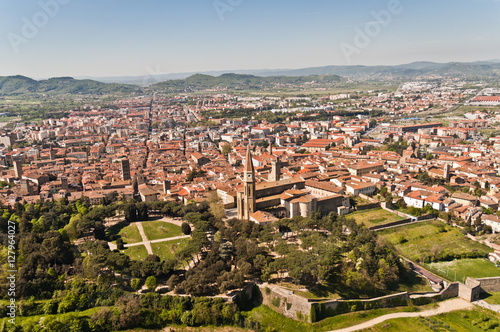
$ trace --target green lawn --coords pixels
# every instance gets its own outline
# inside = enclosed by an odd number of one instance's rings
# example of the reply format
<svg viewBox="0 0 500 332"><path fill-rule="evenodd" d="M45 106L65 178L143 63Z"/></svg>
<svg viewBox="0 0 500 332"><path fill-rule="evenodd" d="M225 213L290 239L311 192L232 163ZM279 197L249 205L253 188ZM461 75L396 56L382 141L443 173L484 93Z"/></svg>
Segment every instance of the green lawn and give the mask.
<svg viewBox="0 0 500 332"><path fill-rule="evenodd" d="M16 317L16 325L22 326L23 325L30 323L38 322L42 317L48 318L49 317L56 317L62 320L63 320L74 315L78 316L79 317L90 317L95 313L99 311L102 307L98 307L94 308L88 309L87 310L79 312L72 312L63 314L49 315L38 315L34 316L22 317L20 316ZM3 320L0 320L0 326L2 321ZM4 325L9 327L9 324ZM5 321L8 318L4 318Z"/></svg>
<svg viewBox="0 0 500 332"><path fill-rule="evenodd" d="M145 259L148 255L147 248L143 245L138 245L140 246L135 246L127 248L126 249L121 251L123 253L127 255L133 260L141 260Z"/></svg>
<svg viewBox="0 0 500 332"><path fill-rule="evenodd" d="M163 260L171 258L175 258L175 253L180 250L187 246L191 238L182 239L170 241L155 243L151 243L152 248L154 254L158 256Z"/></svg>
<svg viewBox="0 0 500 332"><path fill-rule="evenodd" d="M417 307L408 307L390 308L376 309L368 311L349 313L328 318L316 323L311 324L297 321L286 317L276 312L264 305L260 305L250 311L241 313L250 320L261 323L261 331L310 331L312 332L327 331L344 328L362 323L383 315L398 312L407 312L427 310L431 309L436 305L432 305ZM403 329L400 331L413 331Z"/></svg>
<svg viewBox="0 0 500 332"><path fill-rule="evenodd" d="M135 224L131 224L124 222L122 222L113 226L108 229L107 234L108 238L113 235L119 235L122 239L125 244L129 244L133 243L142 242L142 238L136 225ZM115 243L117 242L113 241Z"/></svg>
<svg viewBox="0 0 500 332"><path fill-rule="evenodd" d="M346 292L346 289L330 283L325 282L311 288L306 291L300 290L297 286L292 283L282 283L281 286L291 291L297 295L309 299L339 299L343 298L347 299L352 298L358 298L360 297L365 298L368 296L362 296L353 292ZM404 278L398 286L387 290L379 296L405 292L411 293L416 292L432 292L433 290L426 279L414 273L412 273ZM368 297L377 297L375 295Z"/></svg>
<svg viewBox="0 0 500 332"><path fill-rule="evenodd" d="M159 220L148 221L142 222L143 229L149 241L154 240L166 238L179 236L183 235L180 227L176 225L166 222Z"/></svg>
<svg viewBox="0 0 500 332"><path fill-rule="evenodd" d="M350 214L346 217L351 217L355 219L358 224L363 223L365 226L370 227L377 225L381 225L401 220L404 219L397 215L387 211L381 208L372 209L361 211L357 211Z"/></svg>
<svg viewBox="0 0 500 332"><path fill-rule="evenodd" d="M481 299L482 299L488 303L491 304L496 305L500 305L500 292L491 292L489 293L481 293Z"/></svg>
<svg viewBox="0 0 500 332"><path fill-rule="evenodd" d="M404 318L395 319L384 322L363 331L380 332L423 331L463 331L472 332L495 331L500 331L500 321L499 316L492 312L485 309L476 307L474 310L465 310L457 311L430 317Z"/></svg>
<svg viewBox="0 0 500 332"><path fill-rule="evenodd" d="M447 225L438 220L433 220L381 231L377 233L383 237L396 247L399 253L412 260L420 262L440 260L449 260L450 258L473 257L470 255L485 256L493 250L486 246L473 241L462 234L459 229Z"/></svg>
<svg viewBox="0 0 500 332"><path fill-rule="evenodd" d="M468 277L475 278L500 277L500 268L486 259L460 259L451 261L435 262L424 264L424 266L433 272L451 281L458 281L463 282Z"/></svg>

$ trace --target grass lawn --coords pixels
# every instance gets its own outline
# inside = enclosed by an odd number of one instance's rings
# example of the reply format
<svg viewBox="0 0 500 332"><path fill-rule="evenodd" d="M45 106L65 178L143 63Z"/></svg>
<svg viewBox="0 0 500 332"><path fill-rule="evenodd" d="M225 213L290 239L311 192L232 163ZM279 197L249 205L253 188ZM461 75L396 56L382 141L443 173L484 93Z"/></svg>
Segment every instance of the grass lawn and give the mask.
<svg viewBox="0 0 500 332"><path fill-rule="evenodd" d="M175 258L175 253L180 250L187 246L191 238L182 239L170 241L155 243L151 243L152 248L154 254L158 256L163 260L170 258Z"/></svg>
<svg viewBox="0 0 500 332"><path fill-rule="evenodd" d="M475 278L500 277L500 268L486 259L478 259L460 259L451 261L435 262L424 264L425 267L430 269L433 272L451 281L458 281L463 282L468 277Z"/></svg>
<svg viewBox="0 0 500 332"><path fill-rule="evenodd" d="M377 225L386 224L404 219L397 215L387 211L381 208L372 209L361 211L356 211L346 216L351 217L355 219L355 221L359 224L363 223L365 226L370 227Z"/></svg>
<svg viewBox="0 0 500 332"><path fill-rule="evenodd" d="M147 248L143 245L138 245L140 246L135 246L127 248L126 249L121 251L123 253L127 255L133 260L141 260L145 259L148 255Z"/></svg>
<svg viewBox="0 0 500 332"><path fill-rule="evenodd" d="M271 330L269 331L310 331L312 332L327 331L344 328L356 325L386 314L398 312L407 312L427 310L434 308L435 305L431 305L418 307L408 307L390 308L376 309L368 311L349 313L328 318L314 324L296 321L286 317L276 312L264 305L260 305L250 311L241 313L250 320L261 323L261 331ZM413 330L403 329L400 331L415 331Z"/></svg>
<svg viewBox="0 0 500 332"><path fill-rule="evenodd" d="M500 292L491 292L489 293L481 293L481 299L482 299L488 303L491 304L496 305L500 305Z"/></svg>
<svg viewBox="0 0 500 332"><path fill-rule="evenodd" d="M494 312L481 308L476 307L474 310L461 310L430 317L404 318L392 319L377 325L371 328L362 331L381 332L420 331L464 331L471 332L500 331L500 319Z"/></svg>
<svg viewBox="0 0 500 332"><path fill-rule="evenodd" d="M415 261L423 262L430 257L438 259L442 259L446 256L457 256L475 253L486 256L492 249L486 246L473 241L462 234L459 229L447 225L438 220L433 220L381 231L377 233L393 244L399 253L408 258Z"/></svg>
<svg viewBox="0 0 500 332"><path fill-rule="evenodd" d="M122 222L111 227L107 231L108 240L111 235L119 235L122 239L125 244L129 244L133 243L142 242L142 238L136 225L134 224L130 224L126 222ZM117 241L112 241L115 243Z"/></svg>
<svg viewBox="0 0 500 332"><path fill-rule="evenodd" d="M102 307L95 307L97 308L92 308L84 311L78 312L72 312L63 314L47 315L41 315L22 317L20 316L16 317L16 325L20 325L21 326L25 324L36 322L37 322L43 317L47 318L50 317L55 317L61 320L63 320L68 317L75 315L79 317L90 317L95 313L99 311ZM9 327L9 324L4 325ZM5 321L8 318L4 318Z"/></svg>
<svg viewBox="0 0 500 332"><path fill-rule="evenodd" d="M149 241L154 240L166 238L179 236L183 235L180 227L176 225L159 220L153 220L147 221L142 222L143 229Z"/></svg>
<svg viewBox="0 0 500 332"><path fill-rule="evenodd" d="M309 299L339 299L343 298L347 299L352 298L359 298L374 297L398 293L406 291L410 293L415 292L432 292L433 290L430 286L428 281L422 277L412 272L411 276L407 277L399 283L397 288L389 289L385 293L377 295L371 295L371 296L353 293L354 292L349 292L335 284L325 283L315 286L305 291L300 287L301 289L292 283L287 283L281 284L281 286L290 290L297 295Z"/></svg>

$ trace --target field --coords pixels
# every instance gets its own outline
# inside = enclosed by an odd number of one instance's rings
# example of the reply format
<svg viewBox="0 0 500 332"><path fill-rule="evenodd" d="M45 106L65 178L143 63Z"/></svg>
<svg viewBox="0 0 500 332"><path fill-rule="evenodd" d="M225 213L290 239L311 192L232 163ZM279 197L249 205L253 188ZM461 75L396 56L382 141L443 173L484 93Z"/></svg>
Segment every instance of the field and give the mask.
<svg viewBox="0 0 500 332"><path fill-rule="evenodd" d="M427 221L382 231L377 233L393 244L400 254L414 261L425 262L444 260L450 260L458 258L484 257L493 250L484 245L474 242L462 234L460 230L447 225L437 220L432 221Z"/></svg>
<svg viewBox="0 0 500 332"><path fill-rule="evenodd" d="M148 221L141 222L145 233L149 241L154 240L173 237L179 236L183 235L179 226L175 225L159 220L154 220Z"/></svg>
<svg viewBox="0 0 500 332"><path fill-rule="evenodd" d="M141 260L145 259L148 255L147 248L143 245L138 245L140 246L135 246L127 248L126 249L121 251L123 253L127 255L133 260Z"/></svg>
<svg viewBox="0 0 500 332"><path fill-rule="evenodd" d="M261 331L309 331L314 332L334 330L356 325L386 314L398 312L407 312L427 310L432 309L433 305L417 307L406 307L392 308L376 309L368 311L349 313L328 318L313 324L292 320L272 310L268 307L264 305L260 305L250 311L241 313L251 321L261 323ZM415 330L401 329L401 331L413 331Z"/></svg>
<svg viewBox="0 0 500 332"><path fill-rule="evenodd" d="M351 217L355 219L358 224L364 223L363 224L368 227L385 224L401 220L404 219L396 215L381 208L376 208L378 209L373 209L361 211L357 211L350 214L346 217Z"/></svg>
<svg viewBox="0 0 500 332"><path fill-rule="evenodd" d="M488 260L479 258L480 259L464 259L442 262L434 262L423 265L433 272L451 281L458 281L463 282L468 277L475 278L500 277L500 269Z"/></svg>
<svg viewBox="0 0 500 332"><path fill-rule="evenodd" d="M154 254L158 256L163 260L170 258L175 258L175 253L179 250L187 246L189 242L190 238L181 239L170 241L155 243L151 243L152 248Z"/></svg>
<svg viewBox="0 0 500 332"><path fill-rule="evenodd" d="M119 235L122 239L125 244L129 244L133 243L142 242L142 238L136 225L134 224L130 224L123 222L109 228L107 232L108 238L113 235Z"/></svg>
<svg viewBox="0 0 500 332"><path fill-rule="evenodd" d="M281 286L290 290L297 295L309 299L329 299L352 298L360 297L360 294L352 293L346 293L346 290L338 287L337 285L326 283L319 284L308 290L304 291L303 289L299 290L297 286L292 283L282 283ZM433 291L426 279L416 274L412 274L400 282L397 288L387 290L385 294L392 294L406 291L410 293L415 292L431 292Z"/></svg>
<svg viewBox="0 0 500 332"><path fill-rule="evenodd" d="M406 318L402 318L390 320L363 331L382 332L418 331L465 331L472 332L495 331L500 331L500 320L496 313L477 307L473 310L465 310L457 311L430 317Z"/></svg>
<svg viewBox="0 0 500 332"><path fill-rule="evenodd" d="M481 299L490 304L495 305L500 305L500 292L492 292L488 293L481 293L480 295Z"/></svg>

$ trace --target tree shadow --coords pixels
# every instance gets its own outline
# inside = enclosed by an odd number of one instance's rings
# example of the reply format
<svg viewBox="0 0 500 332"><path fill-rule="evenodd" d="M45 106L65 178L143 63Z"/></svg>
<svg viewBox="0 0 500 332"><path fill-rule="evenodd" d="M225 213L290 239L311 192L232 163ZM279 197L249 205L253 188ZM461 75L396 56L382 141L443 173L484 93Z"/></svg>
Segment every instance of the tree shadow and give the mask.
<svg viewBox="0 0 500 332"><path fill-rule="evenodd" d="M111 242L119 239L122 238L119 234L120 231L124 228L130 225L131 223L127 221L123 221L110 227L106 230L106 235L105 240Z"/></svg>

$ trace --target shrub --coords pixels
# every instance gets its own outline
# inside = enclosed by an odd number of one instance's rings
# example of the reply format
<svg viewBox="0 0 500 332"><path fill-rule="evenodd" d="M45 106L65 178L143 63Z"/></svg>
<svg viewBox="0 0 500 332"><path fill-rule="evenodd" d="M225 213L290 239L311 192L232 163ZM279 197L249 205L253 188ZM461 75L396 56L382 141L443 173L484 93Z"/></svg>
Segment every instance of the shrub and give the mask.
<svg viewBox="0 0 500 332"><path fill-rule="evenodd" d="M275 296L272 300L272 305L278 308L279 308L280 304L280 298L276 297Z"/></svg>
<svg viewBox="0 0 500 332"><path fill-rule="evenodd" d="M190 225L186 222L183 222L181 226L181 230L183 234L187 235L191 234L191 229Z"/></svg>

